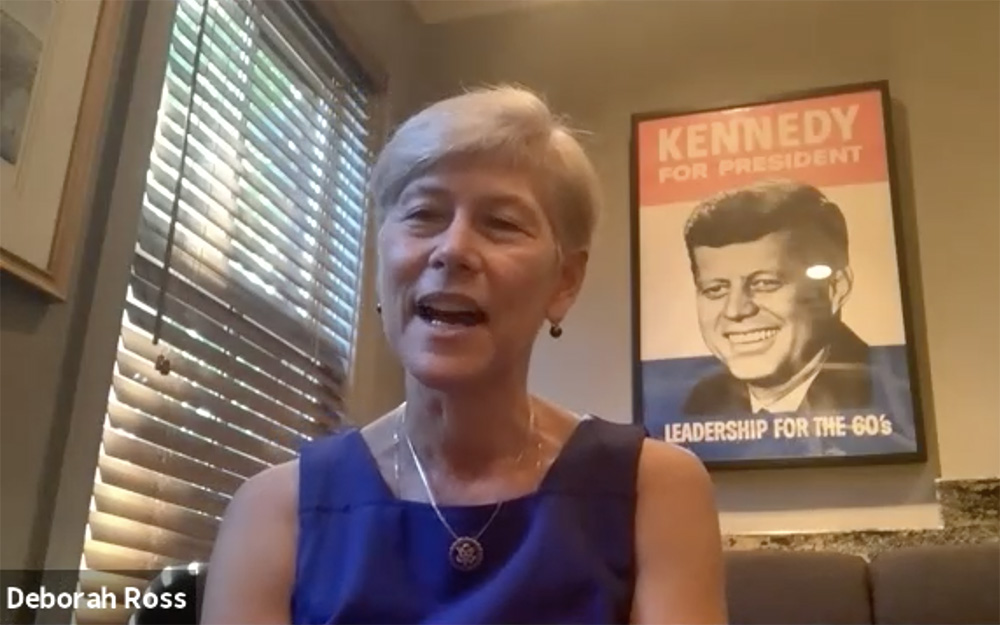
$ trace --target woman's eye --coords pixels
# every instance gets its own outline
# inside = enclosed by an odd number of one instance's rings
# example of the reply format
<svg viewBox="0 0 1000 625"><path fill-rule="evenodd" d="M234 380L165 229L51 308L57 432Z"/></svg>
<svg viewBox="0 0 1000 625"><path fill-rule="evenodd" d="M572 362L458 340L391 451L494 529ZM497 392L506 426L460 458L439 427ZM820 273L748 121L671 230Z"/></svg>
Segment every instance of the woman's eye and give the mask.
<svg viewBox="0 0 1000 625"><path fill-rule="evenodd" d="M490 226L499 229L512 231L519 230L520 227L517 223L510 219L501 217L494 217L489 220Z"/></svg>
<svg viewBox="0 0 1000 625"><path fill-rule="evenodd" d="M416 207L409 210L405 213L405 218L409 220L420 221L430 221L436 218L440 212L430 207L420 206L421 207Z"/></svg>

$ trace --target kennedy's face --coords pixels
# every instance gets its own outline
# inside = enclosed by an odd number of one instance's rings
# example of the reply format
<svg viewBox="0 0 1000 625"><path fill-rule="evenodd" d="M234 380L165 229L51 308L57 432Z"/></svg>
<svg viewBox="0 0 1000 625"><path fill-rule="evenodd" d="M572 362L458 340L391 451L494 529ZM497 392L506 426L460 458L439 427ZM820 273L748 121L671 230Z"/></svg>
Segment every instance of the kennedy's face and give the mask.
<svg viewBox="0 0 1000 625"><path fill-rule="evenodd" d="M537 332L546 319L561 319L571 300L552 229L529 177L512 170L476 163L438 168L410 182L387 214L378 235L379 259L378 284L384 331L409 374L430 387L441 388L472 379L494 379L512 367L526 365Z"/></svg>
<svg viewBox="0 0 1000 625"><path fill-rule="evenodd" d="M732 244L717 248L695 247L693 254L697 277L697 309L701 332L708 347L729 369L736 378L767 386L780 384L790 378L815 356L825 343L825 335L835 312L826 280L811 280L806 274L807 265L794 256L789 232L776 232L750 242Z"/></svg>

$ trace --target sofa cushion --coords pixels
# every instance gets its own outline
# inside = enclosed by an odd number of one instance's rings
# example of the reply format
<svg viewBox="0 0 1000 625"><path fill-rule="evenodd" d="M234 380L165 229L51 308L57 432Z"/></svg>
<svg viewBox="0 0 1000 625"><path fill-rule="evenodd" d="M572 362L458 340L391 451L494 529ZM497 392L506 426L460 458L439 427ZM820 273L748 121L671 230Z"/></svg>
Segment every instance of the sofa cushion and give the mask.
<svg viewBox="0 0 1000 625"><path fill-rule="evenodd" d="M730 623L735 625L768 624L772 625L789 624L803 625L818 624L868 624L872 622L866 561L860 557L838 553L778 551L726 551L726 581Z"/></svg>
<svg viewBox="0 0 1000 625"><path fill-rule="evenodd" d="M910 547L893 550L876 556L870 564L874 614L876 623L895 624L927 624L950 625L1000 623L1000 545L996 544Z"/></svg>

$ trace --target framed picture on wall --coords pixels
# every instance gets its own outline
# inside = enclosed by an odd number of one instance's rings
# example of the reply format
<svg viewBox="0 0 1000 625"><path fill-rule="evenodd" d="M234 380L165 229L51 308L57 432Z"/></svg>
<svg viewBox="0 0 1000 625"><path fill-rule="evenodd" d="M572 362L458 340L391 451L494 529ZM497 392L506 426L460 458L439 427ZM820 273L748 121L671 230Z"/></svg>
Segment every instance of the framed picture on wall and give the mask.
<svg viewBox="0 0 1000 625"><path fill-rule="evenodd" d="M98 163L96 157L106 105L114 84L112 70L126 3L112 0L4 0L0 6L0 152L0 267L59 300L66 296L80 223Z"/></svg>
<svg viewBox="0 0 1000 625"><path fill-rule="evenodd" d="M926 459L907 285L891 134L890 97L887 82L834 87L708 110L633 114L631 144L632 194L634 414L651 435L691 449L710 469L907 462Z"/></svg>

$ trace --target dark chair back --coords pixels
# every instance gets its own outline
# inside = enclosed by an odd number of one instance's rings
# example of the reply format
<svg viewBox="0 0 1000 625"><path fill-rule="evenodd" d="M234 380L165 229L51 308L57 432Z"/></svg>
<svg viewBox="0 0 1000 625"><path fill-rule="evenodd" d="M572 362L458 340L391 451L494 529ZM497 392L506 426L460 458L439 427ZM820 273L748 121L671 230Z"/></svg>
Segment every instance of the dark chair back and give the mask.
<svg viewBox="0 0 1000 625"><path fill-rule="evenodd" d="M870 567L874 613L877 622L887 624L910 624L965 625L1000 624L1000 543L987 544L908 547L885 552L873 558Z"/></svg>
<svg viewBox="0 0 1000 625"><path fill-rule="evenodd" d="M866 561L860 557L840 553L757 550L755 551L726 551L726 579L729 615L731 625L820 625L870 625L872 621Z"/></svg>

